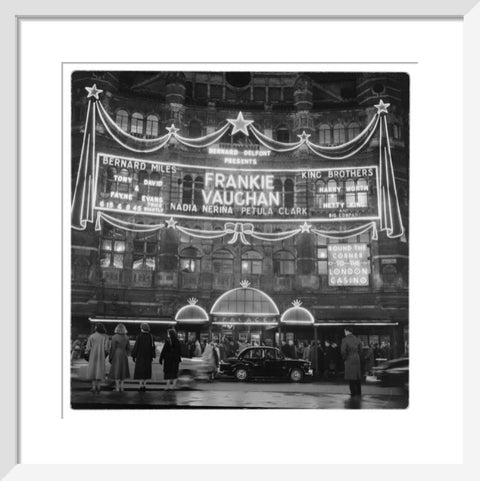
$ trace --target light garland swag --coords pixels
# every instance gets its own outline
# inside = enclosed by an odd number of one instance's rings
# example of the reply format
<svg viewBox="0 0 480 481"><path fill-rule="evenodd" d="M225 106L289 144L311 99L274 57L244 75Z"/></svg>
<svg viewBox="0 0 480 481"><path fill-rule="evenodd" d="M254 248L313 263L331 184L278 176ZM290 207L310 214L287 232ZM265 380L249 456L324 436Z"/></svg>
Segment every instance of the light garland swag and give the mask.
<svg viewBox="0 0 480 481"><path fill-rule="evenodd" d="M295 151L305 145L309 151L321 158L331 160L342 160L352 157L366 146L376 131L379 130L379 162L380 230L385 232L389 238L401 237L404 233L394 175L386 117L389 104L384 104L382 100L376 105L377 111L365 129L352 140L337 146L321 146L309 141L310 135L303 132L297 142L286 143L277 141L260 132L250 120L245 120L241 111L236 119L227 119L227 123L219 129L203 137L191 139L178 134L179 129L172 125L166 128L167 134L154 138L144 139L133 136L115 123L99 100L100 90L95 85L86 88L88 103L78 171L72 202L72 228L83 231L89 223L94 222L94 204L96 197L97 173L95 141L97 116L108 134L122 147L135 153L153 153L165 147L173 140L189 148L202 149L217 143L226 132L233 126L232 133L241 132L248 136L250 132L259 143L270 150L278 153ZM193 237L205 239L215 239L229 235L233 236L227 243L232 244L239 240L244 244L251 244L245 236L264 241L281 241L305 232L328 238L343 239L359 235L370 230L373 232L372 239L378 239L377 229L375 221L350 229L339 231L320 229L315 228L306 222L299 228L277 233L263 233L255 230L253 223L225 222L223 230L207 230L193 229L181 226L172 218L166 223L147 225L122 220L97 210L94 229L101 230L101 221L105 221L115 227L134 232L152 232L166 227L176 229L180 232Z"/></svg>

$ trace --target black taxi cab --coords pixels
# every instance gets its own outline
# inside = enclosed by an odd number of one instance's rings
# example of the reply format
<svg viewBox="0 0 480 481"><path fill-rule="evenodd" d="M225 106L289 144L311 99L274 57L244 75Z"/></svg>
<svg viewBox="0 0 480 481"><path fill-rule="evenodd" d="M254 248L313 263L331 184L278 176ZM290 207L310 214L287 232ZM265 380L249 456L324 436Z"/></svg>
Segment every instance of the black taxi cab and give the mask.
<svg viewBox="0 0 480 481"><path fill-rule="evenodd" d="M274 347L260 346L246 348L235 357L229 358L219 363L219 374L230 376L234 376L238 381L244 381L255 378L265 378L288 379L294 382L299 382L312 375L313 373L310 362L302 359L293 359L285 357L279 349Z"/></svg>

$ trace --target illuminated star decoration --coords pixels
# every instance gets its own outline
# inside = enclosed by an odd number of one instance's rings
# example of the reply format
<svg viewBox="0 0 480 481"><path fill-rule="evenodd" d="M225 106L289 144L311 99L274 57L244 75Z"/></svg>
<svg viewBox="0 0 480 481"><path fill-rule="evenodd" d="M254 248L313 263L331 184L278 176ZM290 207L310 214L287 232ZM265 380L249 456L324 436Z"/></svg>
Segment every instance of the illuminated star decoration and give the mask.
<svg viewBox="0 0 480 481"><path fill-rule="evenodd" d="M168 220L167 219L166 225L167 223L167 228L175 228L175 227L177 223L172 217Z"/></svg>
<svg viewBox="0 0 480 481"><path fill-rule="evenodd" d="M305 221L300 227L301 231L301 233L309 233L312 226Z"/></svg>
<svg viewBox="0 0 480 481"><path fill-rule="evenodd" d="M302 301L298 299L294 299L296 300L292 301L292 305L295 307L301 307L302 303Z"/></svg>
<svg viewBox="0 0 480 481"><path fill-rule="evenodd" d="M241 287L244 288L248 288L250 286L250 282L247 280L242 280L240 283Z"/></svg>
<svg viewBox="0 0 480 481"><path fill-rule="evenodd" d="M388 113L388 109L390 105L390 103L384 103L382 99L378 102L380 103L374 106L377 108L377 114L381 114L383 113L387 114Z"/></svg>
<svg viewBox="0 0 480 481"><path fill-rule="evenodd" d="M231 135L233 135L238 132L243 132L247 137L249 134L247 128L247 126L253 123L253 121L244 119L242 112L239 112L239 113L236 119L227 119L228 122L233 125L233 129L231 133Z"/></svg>
<svg viewBox="0 0 480 481"><path fill-rule="evenodd" d="M179 129L175 127L173 123L172 123L170 127L166 127L166 129L170 135L175 135L179 130Z"/></svg>
<svg viewBox="0 0 480 481"><path fill-rule="evenodd" d="M85 87L88 93L87 98L94 97L94 99L99 100L99 94L103 92L103 90L99 89L98 90L95 83L92 87Z"/></svg>
<svg viewBox="0 0 480 481"><path fill-rule="evenodd" d="M310 136L311 138L311 135L306 133L304 130L302 133L303 134L297 135L300 139L302 142L306 142L309 138Z"/></svg>

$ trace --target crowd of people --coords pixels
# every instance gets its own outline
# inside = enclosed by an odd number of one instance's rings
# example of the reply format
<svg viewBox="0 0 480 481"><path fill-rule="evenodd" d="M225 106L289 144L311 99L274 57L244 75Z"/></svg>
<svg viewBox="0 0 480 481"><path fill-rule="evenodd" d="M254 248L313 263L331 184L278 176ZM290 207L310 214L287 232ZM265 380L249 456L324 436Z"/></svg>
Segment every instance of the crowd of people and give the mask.
<svg viewBox="0 0 480 481"><path fill-rule="evenodd" d="M245 340L237 340L229 336L209 341L205 339L191 338L184 341L179 339L175 329L169 329L165 340L157 344L147 323L141 323L140 332L133 340L129 336L125 325L120 323L115 327L114 334L110 340L103 323L97 323L93 334L86 336L80 335L71 345L71 360L86 359L88 363L86 378L92 382L92 392L96 393L100 392L101 383L106 377L106 360L110 363L108 378L115 383L115 391L124 391L124 379L131 379L131 374L128 359L130 355L134 365L133 379L138 381L138 391L145 391L147 382L152 379L152 363L158 355L159 362L163 367L166 390L175 389L177 385L179 366L182 358L202 358L207 368L209 379L214 380L220 361L236 355L247 347L264 344L258 341L250 343ZM337 343L329 340L319 341L303 341L290 339L281 341L281 351L288 358L309 360L317 377L327 380L334 379L341 373L346 372L345 354ZM370 345L359 342L359 359L362 378L369 375L377 360L391 360L391 348L388 342Z"/></svg>
<svg viewBox="0 0 480 481"><path fill-rule="evenodd" d="M326 340L323 343L319 341L298 341L290 340L281 342L281 352L287 357L297 359L304 359L310 361L316 372L317 377L321 377L328 379L337 377L339 373L344 372L344 358L341 351L341 346L334 341ZM370 375L373 367L378 364L379 360L390 360L392 355L390 343L385 341L379 345L362 343L360 359L362 372L364 376Z"/></svg>

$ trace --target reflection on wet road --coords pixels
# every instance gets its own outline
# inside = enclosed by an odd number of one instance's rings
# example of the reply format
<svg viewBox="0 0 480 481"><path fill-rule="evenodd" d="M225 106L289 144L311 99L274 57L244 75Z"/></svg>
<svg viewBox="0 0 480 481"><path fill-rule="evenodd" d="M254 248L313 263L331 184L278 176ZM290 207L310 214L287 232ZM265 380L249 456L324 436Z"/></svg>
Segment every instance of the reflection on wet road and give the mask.
<svg viewBox="0 0 480 481"><path fill-rule="evenodd" d="M408 396L398 390L386 388L367 391L361 398L351 398L343 386L330 386L312 384L298 385L286 384L272 385L257 383L255 385L232 383L231 388L227 385L220 383L203 384L198 389L188 390L165 391L162 386L153 386L147 392L138 392L133 388L124 392L103 391L99 394L93 394L84 387L75 387L71 396L72 408L81 409L148 409L183 408L253 408L316 409L405 409L408 405Z"/></svg>

